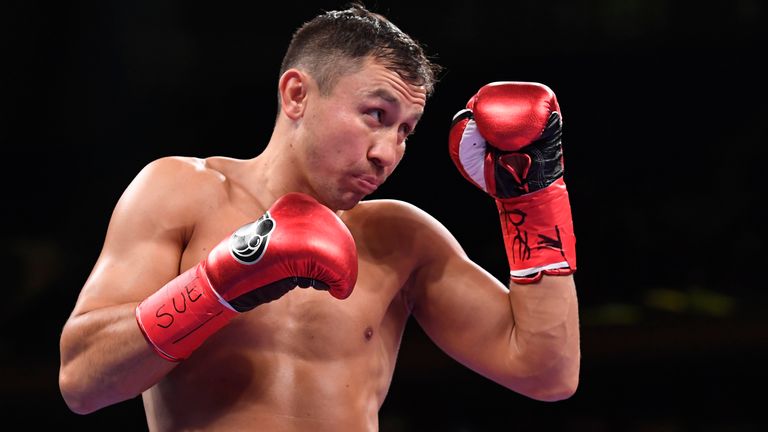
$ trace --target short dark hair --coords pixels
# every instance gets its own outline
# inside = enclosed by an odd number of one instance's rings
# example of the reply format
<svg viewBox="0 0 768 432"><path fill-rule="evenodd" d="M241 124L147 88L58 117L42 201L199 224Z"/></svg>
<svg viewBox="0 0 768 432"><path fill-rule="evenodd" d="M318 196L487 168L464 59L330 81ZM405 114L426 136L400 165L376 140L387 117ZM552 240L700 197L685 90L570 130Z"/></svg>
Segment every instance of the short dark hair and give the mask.
<svg viewBox="0 0 768 432"><path fill-rule="evenodd" d="M428 58L422 45L401 30L382 15L370 11L359 2L352 2L343 10L328 11L317 16L299 27L294 33L281 65L280 76L289 68L298 67L306 69L317 82L321 93L328 94L333 88L337 79L347 73L353 72L361 67L364 59L370 56L379 61L386 67L395 72L407 83L425 88L428 96L432 94L437 77L442 68Z"/></svg>

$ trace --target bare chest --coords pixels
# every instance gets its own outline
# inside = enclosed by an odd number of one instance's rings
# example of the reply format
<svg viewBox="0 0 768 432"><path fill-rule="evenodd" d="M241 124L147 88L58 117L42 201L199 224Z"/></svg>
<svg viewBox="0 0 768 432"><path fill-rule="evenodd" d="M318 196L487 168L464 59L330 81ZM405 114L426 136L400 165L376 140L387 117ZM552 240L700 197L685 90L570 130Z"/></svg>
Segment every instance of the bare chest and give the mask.
<svg viewBox="0 0 768 432"><path fill-rule="evenodd" d="M342 218L353 234L358 252L358 279L352 294L344 300L338 300L325 291L296 287L280 298L243 313L213 336L160 384L145 394L145 404L165 413L171 429L183 429L184 421L194 425L207 424L214 420L225 429L222 422L231 420L235 430L257 418L264 424L274 420L280 430L337 430L343 421L353 425L344 430L375 430L376 418L390 385L401 340L409 315L405 292L413 269L410 256L402 251L402 239L372 216L350 210ZM253 220L260 215L247 214L225 207L210 213L210 218L198 222L182 256L181 269L191 267L223 239L240 226ZM299 427L298 419L313 419L312 427ZM190 418L190 411L205 417ZM160 419L148 414L151 423ZM178 398L179 394L196 396Z"/></svg>
<svg viewBox="0 0 768 432"><path fill-rule="evenodd" d="M343 300L336 299L324 291L318 291L311 288L295 288L280 299L261 305L238 318L222 337L240 338L240 343L245 343L253 350L275 350L308 360L332 360L366 355L383 349L395 355L408 315L400 290L399 280L384 280L374 277L367 265L362 265L358 282L351 296Z"/></svg>
<svg viewBox="0 0 768 432"><path fill-rule="evenodd" d="M296 287L279 299L261 305L237 318L214 338L226 346L235 342L244 350L284 352L299 358L316 359L328 359L362 354L373 349L371 345L380 345L376 350L383 348L388 352L396 353L409 314L403 289L411 272L408 264L396 253L382 254L380 249L388 247L379 242L373 248L362 240L371 241L371 236L365 233L366 228L352 219L345 220L358 245L358 280L351 296L341 301L324 291ZM254 220L252 216L223 207L208 219L199 221L182 257L182 270L201 260L212 248L240 226Z"/></svg>
<svg viewBox="0 0 768 432"><path fill-rule="evenodd" d="M242 315L216 336L216 342L209 347L216 351L236 349L243 353L253 353L259 356L263 353L271 353L288 357L295 361L333 363L347 363L362 359L394 365L408 315L400 295L384 295L376 290L395 291L391 286L384 286L379 282L375 288L361 280L351 296L344 300L335 299L326 292L310 289L296 288L278 300L262 305Z"/></svg>

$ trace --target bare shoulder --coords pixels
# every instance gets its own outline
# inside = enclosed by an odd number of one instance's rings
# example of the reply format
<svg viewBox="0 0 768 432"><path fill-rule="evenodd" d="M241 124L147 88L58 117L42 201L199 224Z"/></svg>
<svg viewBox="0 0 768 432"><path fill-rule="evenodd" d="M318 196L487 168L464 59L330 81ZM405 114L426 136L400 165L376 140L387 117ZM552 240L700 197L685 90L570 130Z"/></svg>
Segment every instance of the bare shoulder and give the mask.
<svg viewBox="0 0 768 432"><path fill-rule="evenodd" d="M368 239L376 239L377 242L386 244L391 243L402 249L408 249L413 253L424 258L441 253L464 253L454 236L437 218L415 205L404 201L392 199L379 199L360 202L355 208L351 210L348 218L350 227L354 231Z"/></svg>
<svg viewBox="0 0 768 432"><path fill-rule="evenodd" d="M405 219L414 223L433 224L440 224L435 217L413 204L405 201L393 199L374 199L370 200L362 201L350 211L368 218L379 218L386 219L390 218Z"/></svg>
<svg viewBox="0 0 768 432"><path fill-rule="evenodd" d="M146 216L154 215L163 221L176 221L183 224L193 223L198 212L216 205L227 199L226 175L218 170L211 168L208 159L178 156L168 156L153 160L144 166L130 184L122 196L116 208L116 212L140 213Z"/></svg>
<svg viewBox="0 0 768 432"><path fill-rule="evenodd" d="M226 177L220 170L213 168L210 162L212 158L206 159L181 156L166 156L149 162L139 173L136 180L150 183L153 188L165 186L167 187L189 189L198 189L203 188L200 193L215 193L225 181Z"/></svg>

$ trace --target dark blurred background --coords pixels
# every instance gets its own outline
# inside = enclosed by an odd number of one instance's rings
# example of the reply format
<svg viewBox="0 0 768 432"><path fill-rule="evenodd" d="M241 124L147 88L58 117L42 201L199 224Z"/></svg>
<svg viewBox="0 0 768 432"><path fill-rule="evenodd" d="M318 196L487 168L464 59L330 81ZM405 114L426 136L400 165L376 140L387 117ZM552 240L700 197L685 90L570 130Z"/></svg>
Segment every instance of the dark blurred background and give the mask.
<svg viewBox="0 0 768 432"><path fill-rule="evenodd" d="M447 154L447 130L452 116L481 85L498 80L539 81L556 91L563 111L566 172L576 229L579 266L576 279L580 299L583 359L580 389L570 400L553 403L535 402L471 373L438 350L412 321L407 328L390 392L381 412L382 431L462 431L519 430L661 431L768 430L764 412L768 351L764 190L761 184L766 154L765 3L757 0L699 2L666 0L447 1L436 3L380 0L367 2L421 42L446 70L397 174L373 196L407 200L430 212L453 232L474 260L506 283L508 270L493 202L459 176ZM134 175L152 159L167 155L252 157L261 151L270 134L274 117L279 63L294 28L317 13L344 5L340 2L30 1L5 1L0 12L2 59L0 90L0 140L2 151L2 273L4 296L0 306L0 386L4 418L76 430L146 430L140 397L83 417L69 412L58 393L58 335L98 254L112 208Z"/></svg>

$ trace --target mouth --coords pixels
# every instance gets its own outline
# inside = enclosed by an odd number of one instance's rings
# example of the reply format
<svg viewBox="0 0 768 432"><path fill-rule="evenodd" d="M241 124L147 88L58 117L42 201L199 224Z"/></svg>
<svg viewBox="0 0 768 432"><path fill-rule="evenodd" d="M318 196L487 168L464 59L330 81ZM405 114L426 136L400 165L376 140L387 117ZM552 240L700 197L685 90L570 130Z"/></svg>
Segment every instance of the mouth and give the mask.
<svg viewBox="0 0 768 432"><path fill-rule="evenodd" d="M379 187L381 183L375 176L369 175L361 175L353 177L353 184L355 189L364 194L368 195L374 192Z"/></svg>

